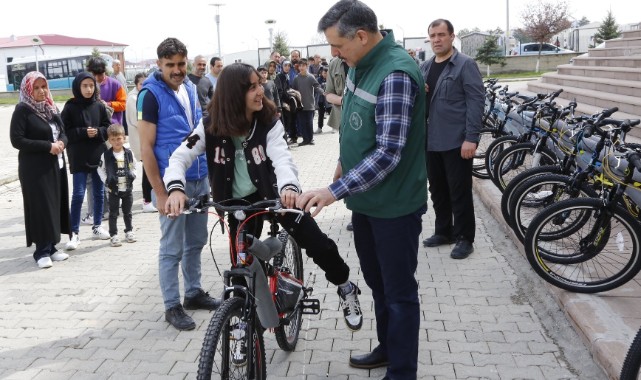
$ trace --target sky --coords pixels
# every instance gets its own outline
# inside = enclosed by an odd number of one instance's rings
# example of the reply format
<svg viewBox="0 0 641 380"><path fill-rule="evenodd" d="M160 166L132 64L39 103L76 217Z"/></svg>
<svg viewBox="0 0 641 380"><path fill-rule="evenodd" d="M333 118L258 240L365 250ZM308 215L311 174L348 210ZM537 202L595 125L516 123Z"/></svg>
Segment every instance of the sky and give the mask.
<svg viewBox="0 0 641 380"><path fill-rule="evenodd" d="M75 37L85 37L129 45L125 50L125 56L128 61L156 58L155 50L158 44L167 37L176 37L187 45L190 58L198 55L213 56L218 50L216 11L220 17L220 40L222 54L269 47L269 26L273 28L272 34L285 33L290 46L302 46L324 42L324 38L316 32L318 20L334 4L335 0L292 1L276 0L186 0L182 2L149 0L107 0L100 10L84 1L76 0L30 0L26 11L25 4L17 1L2 2L3 14L0 29L0 37L45 34L57 34ZM506 9L509 3L509 24L511 29L520 26L524 6L534 0L461 0L439 1L401 0L364 0L377 14L379 24L393 30L397 39L426 36L428 23L437 18L448 18L457 30L477 27L482 30L500 28L505 30L507 22ZM567 0L571 17L579 19L585 16L591 21L602 21L610 8L618 24L641 22L641 2L637 0ZM87 15L77 16L82 9L87 9ZM266 25L265 20L275 20L274 24ZM225 4L218 7L209 4Z"/></svg>

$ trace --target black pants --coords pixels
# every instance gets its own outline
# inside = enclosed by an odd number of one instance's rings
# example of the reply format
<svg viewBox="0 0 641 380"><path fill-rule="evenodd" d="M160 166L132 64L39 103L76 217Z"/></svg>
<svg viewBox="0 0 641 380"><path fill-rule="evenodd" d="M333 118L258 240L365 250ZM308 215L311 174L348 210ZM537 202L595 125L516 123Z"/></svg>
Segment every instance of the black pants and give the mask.
<svg viewBox="0 0 641 380"><path fill-rule="evenodd" d="M125 233L129 232L133 230L132 223L132 214L133 194L130 190L126 192L109 192L109 233L112 237L118 234L117 224L117 220L122 199L122 207L123 217L125 224Z"/></svg>
<svg viewBox="0 0 641 380"><path fill-rule="evenodd" d="M430 195L436 217L435 222L435 234L457 238L462 236L470 242L474 242L475 234L475 220L472 190L472 159L462 159L460 147L452 150L436 152L432 151L427 151L427 169Z"/></svg>
<svg viewBox="0 0 641 380"><path fill-rule="evenodd" d="M277 219L280 224L294 239L301 249L305 249L306 255L325 272L325 278L334 285L339 285L345 283L349 278L349 267L342 258L339 253L336 243L321 231L315 220L307 212L298 224L295 221L298 215L290 213L282 215L278 214ZM263 219L259 216L250 220L247 224L247 232L257 237L260 237L263 225ZM236 219L230 216L228 222L231 236L235 237L237 232L238 222ZM253 199L253 195L245 198L251 202L256 202L258 198ZM235 256L235 245L233 251Z"/></svg>
<svg viewBox="0 0 641 380"><path fill-rule="evenodd" d="M293 140L296 140L298 136L296 125L296 112L287 111L283 110L283 114L284 126L286 132L289 138Z"/></svg>
<svg viewBox="0 0 641 380"><path fill-rule="evenodd" d="M147 203L151 202L151 195L152 187L149 181L147 176L143 164L142 177L142 190L143 200L146 204Z"/></svg>
<svg viewBox="0 0 641 380"><path fill-rule="evenodd" d="M325 113L326 110L324 106L320 105L318 109L318 129L322 129L324 125L324 121Z"/></svg>

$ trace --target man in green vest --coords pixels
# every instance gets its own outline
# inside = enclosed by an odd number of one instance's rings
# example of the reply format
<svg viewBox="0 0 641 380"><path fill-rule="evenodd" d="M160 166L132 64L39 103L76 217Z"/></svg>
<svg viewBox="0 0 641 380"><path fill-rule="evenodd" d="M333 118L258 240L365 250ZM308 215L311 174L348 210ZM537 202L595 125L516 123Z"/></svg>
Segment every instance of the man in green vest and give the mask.
<svg viewBox="0 0 641 380"><path fill-rule="evenodd" d="M417 282L414 276L417 266L418 241L427 200L425 157L425 94L422 77L417 65L402 47L396 44L392 32L379 32L376 15L368 6L357 0L340 0L319 21L318 30L324 32L333 53L349 65L340 129L340 157L333 183L327 187L306 192L298 197L297 205L307 211L315 207L312 217L337 200L345 199L346 207L351 210L355 245L365 281L372 291L375 309L378 345L371 353L350 357L351 367L368 369L387 366L386 379L416 379L420 314Z"/></svg>

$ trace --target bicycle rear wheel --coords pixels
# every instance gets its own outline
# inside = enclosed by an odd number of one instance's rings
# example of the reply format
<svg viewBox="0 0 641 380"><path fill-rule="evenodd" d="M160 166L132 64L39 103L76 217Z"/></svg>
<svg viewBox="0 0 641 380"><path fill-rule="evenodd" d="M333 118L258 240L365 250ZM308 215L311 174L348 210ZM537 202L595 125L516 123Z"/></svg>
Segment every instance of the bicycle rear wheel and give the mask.
<svg viewBox="0 0 641 380"><path fill-rule="evenodd" d="M251 379L262 380L266 379L266 362L262 329L256 322L252 334L247 334L248 321L244 317L245 299L233 297L223 302L215 312L208 326L200 355L197 377L198 380L223 379ZM252 355L248 355L248 348L252 348ZM254 322L258 320L256 315Z"/></svg>
<svg viewBox="0 0 641 380"><path fill-rule="evenodd" d="M494 174L493 170L496 157L502 152L509 147L513 145L518 143L519 140L517 136L507 135L495 139L488 147L485 152L485 168L488 175L490 179L494 178Z"/></svg>
<svg viewBox="0 0 641 380"><path fill-rule="evenodd" d="M620 380L636 380L639 378L639 374L641 365L641 329L639 329L636 334L627 352L620 375Z"/></svg>
<svg viewBox="0 0 641 380"><path fill-rule="evenodd" d="M274 257L274 267L279 270L283 270L287 268L295 278L304 283L304 273L301 249L293 238L283 229L279 234L279 239L283 244L283 250L278 255ZM286 314L281 320L286 320L288 324L282 324L274 329L275 337L280 348L285 351L293 351L297 343L302 322L302 310L298 305L294 310Z"/></svg>
<svg viewBox="0 0 641 380"><path fill-rule="evenodd" d="M614 289L632 279L641 269L640 251L641 237L641 228L637 220L617 205L609 214L603 205L603 201L599 199L578 198L563 201L550 206L537 215L531 222L527 230L524 245L527 259L538 275L551 284L566 290L583 293L595 293ZM573 223L572 233L565 232L554 239L548 238L560 229L569 231L565 221ZM554 261L547 259L542 253L555 255ZM569 258L566 262L562 262L563 257Z"/></svg>

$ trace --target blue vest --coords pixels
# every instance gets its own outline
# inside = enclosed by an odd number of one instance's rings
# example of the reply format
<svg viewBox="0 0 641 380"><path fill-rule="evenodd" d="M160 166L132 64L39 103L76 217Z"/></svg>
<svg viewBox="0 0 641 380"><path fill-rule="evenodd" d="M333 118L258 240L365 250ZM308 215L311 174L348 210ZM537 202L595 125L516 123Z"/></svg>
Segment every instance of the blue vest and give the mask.
<svg viewBox="0 0 641 380"><path fill-rule="evenodd" d="M168 166L170 156L191 133L192 129L187 121L187 113L172 89L163 81L160 72L156 72L144 81L143 90L148 89L156 98L158 105L158 121L156 127L156 139L154 147L154 151L161 177ZM204 179L207 175L206 155L204 153L198 156L186 173L186 180L191 181ZM184 83L187 90L190 102L192 121L195 128L201 118L202 113L198 103L196 88L186 77Z"/></svg>

